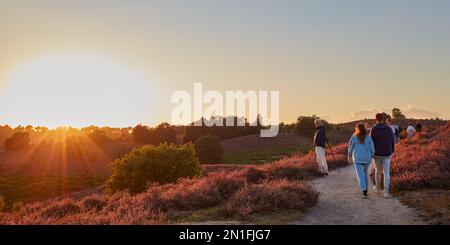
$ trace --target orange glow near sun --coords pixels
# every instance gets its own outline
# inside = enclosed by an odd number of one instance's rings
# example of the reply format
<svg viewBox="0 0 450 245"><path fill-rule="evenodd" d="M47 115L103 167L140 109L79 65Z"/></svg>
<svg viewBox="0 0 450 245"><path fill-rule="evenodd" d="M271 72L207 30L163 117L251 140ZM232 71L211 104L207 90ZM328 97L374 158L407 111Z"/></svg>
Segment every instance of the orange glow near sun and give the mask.
<svg viewBox="0 0 450 245"><path fill-rule="evenodd" d="M58 53L38 57L19 67L7 80L6 86L2 88L0 99L0 113L4 122L14 125L23 124L42 125L50 127L55 127L63 125L78 127L92 125L127 126L141 122L146 123L153 106L158 101L157 94L158 90L154 82L125 65L113 61L104 57L84 54Z"/></svg>

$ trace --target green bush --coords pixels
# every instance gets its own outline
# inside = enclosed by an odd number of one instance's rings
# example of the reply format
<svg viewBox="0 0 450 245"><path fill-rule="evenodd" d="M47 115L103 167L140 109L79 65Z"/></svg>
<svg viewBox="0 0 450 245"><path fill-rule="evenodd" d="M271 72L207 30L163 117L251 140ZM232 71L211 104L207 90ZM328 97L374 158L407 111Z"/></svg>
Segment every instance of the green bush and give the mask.
<svg viewBox="0 0 450 245"><path fill-rule="evenodd" d="M198 159L195 154L194 148L191 144L179 145L181 146L162 144L157 146L147 145L139 149L134 150L120 159L115 160L111 165L112 175L106 184L108 193L112 193L123 190L127 190L133 194L139 193L145 190L149 183L157 183L162 184L176 182L179 178L186 177L192 177L201 175L202 169Z"/></svg>
<svg viewBox="0 0 450 245"><path fill-rule="evenodd" d="M209 135L201 137L195 142L195 149L200 161L200 163L221 163L223 160L223 149L221 145L219 137L212 135Z"/></svg>

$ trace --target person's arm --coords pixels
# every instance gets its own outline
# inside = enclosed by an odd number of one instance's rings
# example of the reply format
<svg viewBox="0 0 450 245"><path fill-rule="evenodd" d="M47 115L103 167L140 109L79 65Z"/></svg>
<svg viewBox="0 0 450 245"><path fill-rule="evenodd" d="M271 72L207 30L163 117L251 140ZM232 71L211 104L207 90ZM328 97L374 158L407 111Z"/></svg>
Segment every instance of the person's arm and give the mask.
<svg viewBox="0 0 450 245"><path fill-rule="evenodd" d="M317 146L319 136L319 132L317 129L314 136L314 146Z"/></svg>
<svg viewBox="0 0 450 245"><path fill-rule="evenodd" d="M371 156L373 157L375 152L374 143L371 137L369 137L369 142L368 140Z"/></svg>
<svg viewBox="0 0 450 245"><path fill-rule="evenodd" d="M392 133L392 139L391 143L392 149L392 153L394 153L395 149L395 141L394 137L395 137Z"/></svg>
<svg viewBox="0 0 450 245"><path fill-rule="evenodd" d="M352 134L352 137L350 139L348 149L348 163L353 163L353 159L352 156L354 148L354 138L355 138Z"/></svg>

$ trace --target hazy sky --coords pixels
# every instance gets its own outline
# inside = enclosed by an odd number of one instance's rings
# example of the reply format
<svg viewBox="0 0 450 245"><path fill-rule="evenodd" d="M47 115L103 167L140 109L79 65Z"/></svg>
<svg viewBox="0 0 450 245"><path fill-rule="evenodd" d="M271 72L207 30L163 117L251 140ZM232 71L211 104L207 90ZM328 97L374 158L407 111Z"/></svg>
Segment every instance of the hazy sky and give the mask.
<svg viewBox="0 0 450 245"><path fill-rule="evenodd" d="M172 107L170 96L174 90L183 89L192 91L193 82L203 82L205 89L226 90L280 90L280 120L292 123L298 115L317 114L333 122L371 116L378 110L400 107L408 116L425 117L437 116L449 119L450 112L450 1L364 1L360 0L350 1L266 1L262 0L246 1L186 1L98 1L0 0L0 95L0 123L21 124L71 124L78 126L93 124L118 126L133 125L139 122L153 124L169 120ZM46 68L46 73L35 71ZM53 75L53 71L59 71L59 76Z"/></svg>

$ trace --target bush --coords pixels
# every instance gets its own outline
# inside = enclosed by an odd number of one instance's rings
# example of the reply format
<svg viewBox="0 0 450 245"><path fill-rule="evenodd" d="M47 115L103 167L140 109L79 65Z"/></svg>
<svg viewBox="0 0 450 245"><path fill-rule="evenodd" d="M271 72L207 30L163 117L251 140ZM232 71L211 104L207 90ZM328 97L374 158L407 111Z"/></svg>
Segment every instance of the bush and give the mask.
<svg viewBox="0 0 450 245"><path fill-rule="evenodd" d="M81 211L81 208L77 205L70 199L65 199L63 200L58 202L43 209L43 210L40 215L41 217L45 219L50 218L60 218L68 215L77 213Z"/></svg>
<svg viewBox="0 0 450 245"><path fill-rule="evenodd" d="M223 149L221 145L219 137L211 135L207 135L207 136L200 137L195 143L195 149L198 156L202 164L209 163L219 163L223 161Z"/></svg>
<svg viewBox="0 0 450 245"><path fill-rule="evenodd" d="M107 192L112 193L123 190L128 190L130 193L135 194L144 191L149 183L155 183L162 184L175 182L179 179L185 177L193 177L201 174L202 169L198 159L195 155L194 148L191 144L177 146L173 145L162 144L158 146L147 145L133 151L122 158L114 161L111 166L112 174L110 178L107 182Z"/></svg>
<svg viewBox="0 0 450 245"><path fill-rule="evenodd" d="M246 216L254 213L271 211L292 210L304 210L316 204L318 200L318 196L317 192L313 190L311 186L296 182L290 182L286 180L275 180L273 181L266 181L260 184L250 185L238 191L230 198L226 204L226 211L230 214L237 214L242 216Z"/></svg>
<svg viewBox="0 0 450 245"><path fill-rule="evenodd" d="M193 179L184 179L175 184L170 184L163 186L155 186L151 187L143 194L147 208L155 210L172 211L179 211L190 210L213 207L223 202L232 196L237 191L246 185L245 179L234 173L217 172L201 178Z"/></svg>
<svg viewBox="0 0 450 245"><path fill-rule="evenodd" d="M105 199L102 196L98 195L94 195L86 197L82 201L83 209L88 211L91 210L100 211L107 203Z"/></svg>
<svg viewBox="0 0 450 245"><path fill-rule="evenodd" d="M4 210L6 206L6 204L3 197L1 195L0 198L0 212Z"/></svg>
<svg viewBox="0 0 450 245"><path fill-rule="evenodd" d="M304 136L309 137L313 137L316 130L315 128L314 121L319 118L315 115L311 115L313 116L302 116L298 117L296 124L296 129L298 134ZM325 127L325 128L329 129L331 126L329 123L324 120L322 120L322 122Z"/></svg>
<svg viewBox="0 0 450 245"><path fill-rule="evenodd" d="M22 210L22 209L24 205L22 202L17 202L13 203L12 207L12 211L17 212L21 210Z"/></svg>
<svg viewBox="0 0 450 245"><path fill-rule="evenodd" d="M9 138L5 140L5 149L9 151L14 150L25 149L29 147L30 139L30 134L27 132L17 132L14 134Z"/></svg>

